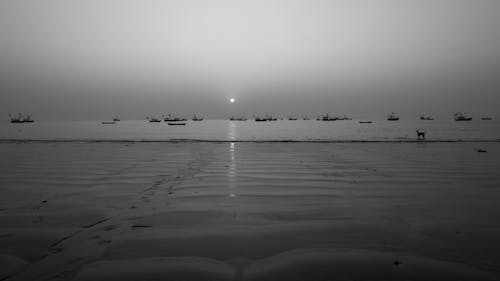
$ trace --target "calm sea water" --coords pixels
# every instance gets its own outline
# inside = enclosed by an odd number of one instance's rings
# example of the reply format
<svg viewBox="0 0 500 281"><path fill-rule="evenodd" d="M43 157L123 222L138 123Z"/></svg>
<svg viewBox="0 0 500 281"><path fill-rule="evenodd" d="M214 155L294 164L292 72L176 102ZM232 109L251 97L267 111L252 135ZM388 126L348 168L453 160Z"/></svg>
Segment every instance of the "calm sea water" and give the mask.
<svg viewBox="0 0 500 281"><path fill-rule="evenodd" d="M0 139L39 140L150 140L154 141L183 139L202 140L221 140L225 141L236 140L242 141L253 140L287 140L306 141L317 140L340 141L360 141L409 140L416 140L416 129L426 129L428 140L500 140L500 122L496 120L487 121L475 120L468 122L456 122L452 120L435 120L431 121L413 120L388 121L384 120L375 120L370 124L361 124L356 120L333 121L329 122L310 120L299 120L295 121L281 120L270 122L215 120L206 120L199 122L187 121L186 126L169 126L166 122L156 123L150 123L146 120L124 120L112 125L103 125L100 121L40 122L20 124L0 123Z"/></svg>

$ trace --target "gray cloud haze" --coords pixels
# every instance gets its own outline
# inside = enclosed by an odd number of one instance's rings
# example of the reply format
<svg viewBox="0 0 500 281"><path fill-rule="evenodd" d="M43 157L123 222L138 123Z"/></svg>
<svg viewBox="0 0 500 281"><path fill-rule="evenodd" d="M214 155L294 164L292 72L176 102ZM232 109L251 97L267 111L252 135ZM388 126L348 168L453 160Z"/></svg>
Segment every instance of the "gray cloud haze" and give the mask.
<svg viewBox="0 0 500 281"><path fill-rule="evenodd" d="M197 112L207 117L222 118L235 112L244 114L265 113L305 115L326 112L346 114L356 117L385 116L388 111L397 111L404 117L422 113L446 115L460 110L496 115L500 103L500 1L473 1L448 0L422 1L392 0L321 1L317 0L239 0L131 1L92 0L82 1L52 0L41 1L7 0L0 3L0 113L6 116L8 112L31 112L40 119L98 119L118 114L124 118L142 118L146 115L170 112L187 115ZM231 106L228 102L230 96L238 101Z"/></svg>

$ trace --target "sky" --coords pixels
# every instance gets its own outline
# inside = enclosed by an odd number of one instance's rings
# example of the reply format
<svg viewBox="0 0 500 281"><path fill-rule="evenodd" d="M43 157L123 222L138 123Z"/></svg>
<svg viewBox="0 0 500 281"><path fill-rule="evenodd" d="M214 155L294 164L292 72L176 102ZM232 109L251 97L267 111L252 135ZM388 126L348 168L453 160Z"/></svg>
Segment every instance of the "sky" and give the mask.
<svg viewBox="0 0 500 281"><path fill-rule="evenodd" d="M122 119L137 119L167 113L188 116L196 113L207 118L223 118L235 114L243 115L260 114L311 116L324 113L345 114L355 118L383 117L393 110L403 118L415 118L423 114L447 117L458 111L466 111L472 114L500 116L500 0L426 0L417 1L399 0L159 0L91 0L80 1L56 0L1 0L0 5L0 114L7 116L9 112L31 113L40 120L61 120L100 119L118 114ZM237 102L229 103L231 97Z"/></svg>

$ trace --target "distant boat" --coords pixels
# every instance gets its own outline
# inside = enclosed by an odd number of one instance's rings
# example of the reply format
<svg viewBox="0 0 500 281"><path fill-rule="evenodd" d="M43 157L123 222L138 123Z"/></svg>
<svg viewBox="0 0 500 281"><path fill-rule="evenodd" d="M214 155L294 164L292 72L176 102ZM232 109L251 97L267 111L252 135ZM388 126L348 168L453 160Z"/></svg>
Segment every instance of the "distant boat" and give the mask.
<svg viewBox="0 0 500 281"><path fill-rule="evenodd" d="M23 119L24 124L25 123L33 123L34 121L31 117L31 115L29 115L27 116Z"/></svg>
<svg viewBox="0 0 500 281"><path fill-rule="evenodd" d="M341 117L336 117L338 121L339 120L352 120L352 118L350 118L345 115Z"/></svg>
<svg viewBox="0 0 500 281"><path fill-rule="evenodd" d="M279 120L271 115L266 115L266 120L269 121L276 121Z"/></svg>
<svg viewBox="0 0 500 281"><path fill-rule="evenodd" d="M161 119L155 117L151 117L147 119L149 119L149 122L154 123L161 122Z"/></svg>
<svg viewBox="0 0 500 281"><path fill-rule="evenodd" d="M168 125L173 126L184 126L187 124L185 123L179 123L169 122Z"/></svg>
<svg viewBox="0 0 500 281"><path fill-rule="evenodd" d="M119 118L115 116L116 117L114 117L111 119L115 122L117 122L121 120Z"/></svg>
<svg viewBox="0 0 500 281"><path fill-rule="evenodd" d="M17 117L14 117L9 113L10 122L13 123L33 123L34 121L31 117L31 115L29 115L25 117L20 113L19 112Z"/></svg>
<svg viewBox="0 0 500 281"><path fill-rule="evenodd" d="M323 115L321 119L321 121L335 121L339 119L337 117L333 117L328 114L324 115Z"/></svg>
<svg viewBox="0 0 500 281"><path fill-rule="evenodd" d="M167 122L174 122L183 121L187 121L187 119L186 118L176 117L175 117L170 114L168 114L167 117L164 117L164 121Z"/></svg>
<svg viewBox="0 0 500 281"><path fill-rule="evenodd" d="M301 119L303 120L310 120L310 118L306 116Z"/></svg>
<svg viewBox="0 0 500 281"><path fill-rule="evenodd" d="M262 117L255 116L254 118L255 122L265 122L269 120L266 118L260 118Z"/></svg>
<svg viewBox="0 0 500 281"><path fill-rule="evenodd" d="M233 116L228 119L231 121L247 121L247 118L243 116L237 117Z"/></svg>
<svg viewBox="0 0 500 281"><path fill-rule="evenodd" d="M398 121L399 119L399 117L393 112L392 111L390 115L389 113L387 120L390 121Z"/></svg>
<svg viewBox="0 0 500 281"><path fill-rule="evenodd" d="M200 117L199 117L196 115L194 115L192 119L192 121L203 121L204 119Z"/></svg>
<svg viewBox="0 0 500 281"><path fill-rule="evenodd" d="M297 118L295 117L288 117L288 120L293 121L297 120Z"/></svg>
<svg viewBox="0 0 500 281"><path fill-rule="evenodd" d="M492 120L492 117L482 117L481 120Z"/></svg>
<svg viewBox="0 0 500 281"><path fill-rule="evenodd" d="M372 121L359 121L359 123L372 123Z"/></svg>
<svg viewBox="0 0 500 281"><path fill-rule="evenodd" d="M421 115L420 118L420 120L434 120L434 118L430 116Z"/></svg>
<svg viewBox="0 0 500 281"><path fill-rule="evenodd" d="M468 116L467 113L458 112L453 116L455 116L454 120L457 121L471 121L472 119L472 117Z"/></svg>
<svg viewBox="0 0 500 281"><path fill-rule="evenodd" d="M115 121L102 121L101 124L115 124Z"/></svg>
<svg viewBox="0 0 500 281"><path fill-rule="evenodd" d="M13 123L23 123L23 118L21 113L18 113L18 117L11 117L13 116L9 113L10 122Z"/></svg>

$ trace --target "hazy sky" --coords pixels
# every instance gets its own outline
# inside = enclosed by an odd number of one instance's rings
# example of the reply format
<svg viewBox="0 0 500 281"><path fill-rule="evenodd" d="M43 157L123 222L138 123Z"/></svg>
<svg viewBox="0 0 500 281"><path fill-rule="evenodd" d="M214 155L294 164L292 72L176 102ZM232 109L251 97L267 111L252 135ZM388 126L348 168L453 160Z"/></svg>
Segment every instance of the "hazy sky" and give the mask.
<svg viewBox="0 0 500 281"><path fill-rule="evenodd" d="M0 5L0 113L6 116L8 112L31 112L39 119L98 119L117 114L124 118L142 118L147 115L171 112L188 116L195 113L214 118L238 113L250 115L263 113L309 115L327 112L345 114L355 117L385 117L389 111L396 111L404 118L412 118L424 113L445 117L456 111L497 115L500 105L500 0L470 0L354 0L344 1L324 0L156 0L89 0L81 1L59 0L1 0ZM229 97L237 99L235 104L229 105Z"/></svg>

